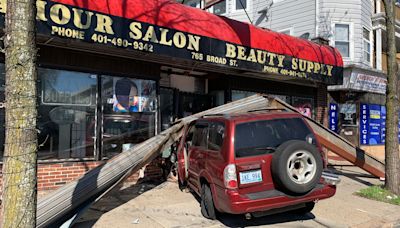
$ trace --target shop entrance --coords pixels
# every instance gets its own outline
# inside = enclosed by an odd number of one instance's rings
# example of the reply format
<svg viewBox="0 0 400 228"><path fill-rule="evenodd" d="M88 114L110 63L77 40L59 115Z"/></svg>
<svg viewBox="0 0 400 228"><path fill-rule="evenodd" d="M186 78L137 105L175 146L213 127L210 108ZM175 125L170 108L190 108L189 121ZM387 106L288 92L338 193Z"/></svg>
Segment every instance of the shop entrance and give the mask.
<svg viewBox="0 0 400 228"><path fill-rule="evenodd" d="M193 114L201 112L211 108L211 96L209 95L205 95L192 93L184 92L179 92L178 107L178 117L181 118L192 115Z"/></svg>

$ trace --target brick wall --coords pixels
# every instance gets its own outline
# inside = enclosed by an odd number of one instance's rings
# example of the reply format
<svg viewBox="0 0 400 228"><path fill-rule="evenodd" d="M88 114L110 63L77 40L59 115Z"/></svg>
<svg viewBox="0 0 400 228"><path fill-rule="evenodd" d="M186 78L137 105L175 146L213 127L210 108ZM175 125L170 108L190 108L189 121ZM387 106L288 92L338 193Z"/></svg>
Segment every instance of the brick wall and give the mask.
<svg viewBox="0 0 400 228"><path fill-rule="evenodd" d="M327 86L323 84L319 84L317 90L317 94L316 115L316 119L317 121L325 126L328 126L328 97Z"/></svg>
<svg viewBox="0 0 400 228"><path fill-rule="evenodd" d="M43 164L38 164L38 192L44 191L55 190L66 184L71 182L77 179L90 170L104 163L103 161L90 161L86 162L66 162ZM149 178L161 178L162 174L161 163L162 159L157 157L154 161L147 165L144 173L144 177ZM137 181L139 178L139 172L135 172L125 181L130 182ZM1 171L2 165L0 165L0 187L2 187L2 175ZM1 194L1 188L0 191Z"/></svg>
<svg viewBox="0 0 400 228"><path fill-rule="evenodd" d="M45 190L54 190L72 181L77 179L85 173L90 170L102 164L104 162L62 162L64 163L48 164L38 164L38 191Z"/></svg>

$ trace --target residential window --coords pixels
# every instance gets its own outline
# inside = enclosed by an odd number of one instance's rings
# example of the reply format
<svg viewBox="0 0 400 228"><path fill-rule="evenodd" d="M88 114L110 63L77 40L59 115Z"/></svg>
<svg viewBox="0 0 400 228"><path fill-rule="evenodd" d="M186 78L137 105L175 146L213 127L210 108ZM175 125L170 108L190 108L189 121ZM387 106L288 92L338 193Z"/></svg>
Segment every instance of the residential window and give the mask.
<svg viewBox="0 0 400 228"><path fill-rule="evenodd" d="M247 8L247 0L236 0L236 10L242 10Z"/></svg>
<svg viewBox="0 0 400 228"><path fill-rule="evenodd" d="M350 29L348 24L335 24L335 46L340 52L343 57L350 57Z"/></svg>
<svg viewBox="0 0 400 228"><path fill-rule="evenodd" d="M217 15L221 15L226 13L226 1L223 1L213 6L213 13Z"/></svg>
<svg viewBox="0 0 400 228"><path fill-rule="evenodd" d="M200 1L198 0L197 1L193 1L189 3L189 6L196 8L200 8Z"/></svg>
<svg viewBox="0 0 400 228"><path fill-rule="evenodd" d="M291 29L283 29L285 30L280 30L279 33L290 35L291 35Z"/></svg>
<svg viewBox="0 0 400 228"><path fill-rule="evenodd" d="M364 56L364 60L369 63L371 62L371 46L370 35L370 31L365 28L363 28L363 44L364 50L363 54Z"/></svg>

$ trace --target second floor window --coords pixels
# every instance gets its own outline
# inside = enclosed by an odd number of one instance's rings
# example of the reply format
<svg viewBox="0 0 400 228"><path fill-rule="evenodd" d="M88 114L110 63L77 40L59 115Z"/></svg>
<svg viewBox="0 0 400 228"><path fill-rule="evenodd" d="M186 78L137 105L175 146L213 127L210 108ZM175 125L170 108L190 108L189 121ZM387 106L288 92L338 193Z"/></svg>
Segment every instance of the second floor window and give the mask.
<svg viewBox="0 0 400 228"><path fill-rule="evenodd" d="M196 0L198 1L193 1L189 3L190 6L196 8L200 8L200 1Z"/></svg>
<svg viewBox="0 0 400 228"><path fill-rule="evenodd" d="M347 24L335 24L335 46L340 52L343 57L350 57L350 36L349 25Z"/></svg>
<svg viewBox="0 0 400 228"><path fill-rule="evenodd" d="M371 62L371 46L370 35L370 31L365 28L363 28L363 46L364 52L363 50L364 60L369 63Z"/></svg>
<svg viewBox="0 0 400 228"><path fill-rule="evenodd" d="M217 15L221 15L226 13L226 1L223 1L213 6L213 13Z"/></svg>
<svg viewBox="0 0 400 228"><path fill-rule="evenodd" d="M236 0L236 10L242 10L248 8L246 7L247 5L247 0Z"/></svg>

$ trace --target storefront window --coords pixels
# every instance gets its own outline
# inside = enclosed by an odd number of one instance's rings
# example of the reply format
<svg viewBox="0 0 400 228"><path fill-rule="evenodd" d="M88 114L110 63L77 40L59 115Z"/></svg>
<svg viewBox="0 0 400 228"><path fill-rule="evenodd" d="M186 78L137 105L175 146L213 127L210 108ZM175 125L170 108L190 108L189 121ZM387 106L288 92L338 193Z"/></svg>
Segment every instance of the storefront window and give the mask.
<svg viewBox="0 0 400 228"><path fill-rule="evenodd" d="M285 102L290 103L290 97L289 96L281 95L271 95L272 97L277 98Z"/></svg>
<svg viewBox="0 0 400 228"><path fill-rule="evenodd" d="M155 123L157 104L156 81L106 76L102 76L102 108L103 112L102 121L102 156L109 158L142 142L155 135Z"/></svg>
<svg viewBox="0 0 400 228"><path fill-rule="evenodd" d="M239 100L244 98L249 97L256 94L256 92L247 91L233 90L232 91L232 101L234 101Z"/></svg>
<svg viewBox="0 0 400 228"><path fill-rule="evenodd" d="M299 112L308 117L312 118L313 116L313 111L314 103L312 98L294 97L292 97L292 106L298 110Z"/></svg>
<svg viewBox="0 0 400 228"><path fill-rule="evenodd" d="M339 104L339 124L342 126L353 126L357 125L357 121L356 104Z"/></svg>
<svg viewBox="0 0 400 228"><path fill-rule="evenodd" d="M39 87L40 91L38 114L38 127L39 131L38 140L39 147L38 150L38 156L39 160L56 159L83 158L94 158L95 116L97 81L96 75L69 71L46 69L39 69L38 74L41 82Z"/></svg>

